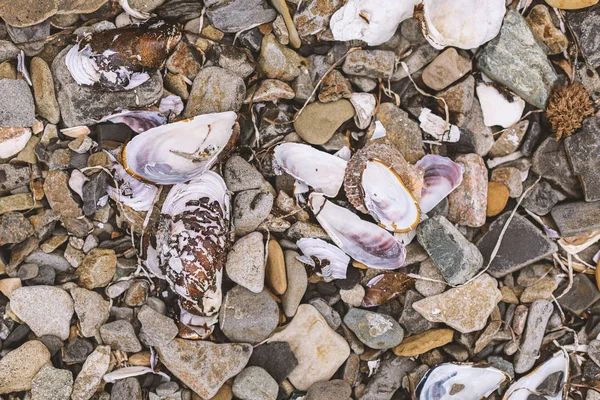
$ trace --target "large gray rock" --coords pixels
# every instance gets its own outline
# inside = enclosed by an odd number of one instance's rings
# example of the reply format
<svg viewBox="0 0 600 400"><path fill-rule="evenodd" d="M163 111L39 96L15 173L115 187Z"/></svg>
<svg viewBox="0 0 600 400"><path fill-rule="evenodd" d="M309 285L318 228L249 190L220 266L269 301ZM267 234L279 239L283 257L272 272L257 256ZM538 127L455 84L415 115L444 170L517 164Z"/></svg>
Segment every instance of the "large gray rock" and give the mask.
<svg viewBox="0 0 600 400"><path fill-rule="evenodd" d="M515 214L504 235L502 242L494 259L491 263L488 271L492 276L499 278L504 276L551 255L558 250L555 243L547 238L539 229L525 218L517 214ZM498 240L501 232L511 212L505 212L491 224L488 232L476 243L484 258L484 263L487 265Z"/></svg>
<svg viewBox="0 0 600 400"><path fill-rule="evenodd" d="M30 89L26 81L21 79L0 79L0 93L3 93L0 97L0 126L7 127L31 127L35 122L35 106L33 97Z"/></svg>
<svg viewBox="0 0 600 400"><path fill-rule="evenodd" d="M404 339L404 332L402 328L393 318L388 315L365 310L357 308L350 308L348 312L344 317L343 321L356 335L361 342L373 349L388 349L398 345Z"/></svg>
<svg viewBox="0 0 600 400"><path fill-rule="evenodd" d="M509 10L506 15L499 35L487 44L481 52L477 62L479 69L492 79L506 86L529 103L540 109L545 109L546 104L553 87L557 83L558 77L544 50L540 45L524 19L517 11Z"/></svg>
<svg viewBox="0 0 600 400"><path fill-rule="evenodd" d="M600 117L592 117L584 120L583 127L580 132L573 136L566 138L564 142L565 151L574 172L578 177L581 183L586 201L591 202L600 200L600 161Z"/></svg>
<svg viewBox="0 0 600 400"><path fill-rule="evenodd" d="M137 316L142 325L139 336L142 342L150 346L156 346L166 344L178 335L178 328L174 321L170 318L161 314L150 307L144 304L141 308Z"/></svg>
<svg viewBox="0 0 600 400"><path fill-rule="evenodd" d="M273 21L277 15L276 11L269 6L265 0L207 0L204 3L207 8L207 16L213 25L218 29L224 32L231 33L235 33L247 30L252 27L264 24Z"/></svg>
<svg viewBox="0 0 600 400"><path fill-rule="evenodd" d="M567 157L563 142L557 141L552 137L547 137L539 146L535 152L532 159L532 171L541 176L557 187L570 197L576 198L580 197L581 189L580 183L572 169Z"/></svg>
<svg viewBox="0 0 600 400"><path fill-rule="evenodd" d="M32 395L32 400L69 400L72 391L73 381L73 376L71 371L64 369L56 369L51 364L47 364L33 377L31 393Z"/></svg>
<svg viewBox="0 0 600 400"><path fill-rule="evenodd" d="M91 125L98 119L111 113L118 107L127 108L138 108L150 105L159 100L163 93L162 77L160 72L153 73L148 81L133 90L116 92L107 92L95 89L89 86L79 85L72 77L65 63L66 54L71 47L67 47L57 55L52 64L52 71L54 78L57 98L65 127L71 127L81 125Z"/></svg>
<svg viewBox="0 0 600 400"><path fill-rule="evenodd" d="M436 216L425 221L420 224L417 230L417 240L430 256L440 270L445 281L453 285L457 285L462 284L475 275L478 270L483 266L483 258L477 247L468 241L447 219L442 216Z"/></svg>
<svg viewBox="0 0 600 400"><path fill-rule="evenodd" d="M560 234L564 237L574 236L594 230L600 229L600 202L594 202L590 203L584 202L574 202L557 205L552 209L551 214L558 228Z"/></svg>
<svg viewBox="0 0 600 400"><path fill-rule="evenodd" d="M600 299L600 292L595 284L584 274L577 274L573 280L572 288L563 296L558 299L559 303L563 309L572 313L578 316L583 313L586 309L590 307ZM555 297L562 293L566 287L566 283L560 286L555 293Z"/></svg>
<svg viewBox="0 0 600 400"><path fill-rule="evenodd" d="M39 341L34 340L26 342L21 346L5 355L0 361L0 394L4 394L29 390L32 388L32 381L41 368L50 361L50 354L47 348Z"/></svg>
<svg viewBox="0 0 600 400"><path fill-rule="evenodd" d="M567 19L572 30L576 38L579 46L588 63L595 68L600 67L600 4L591 7L576 11L567 12Z"/></svg>

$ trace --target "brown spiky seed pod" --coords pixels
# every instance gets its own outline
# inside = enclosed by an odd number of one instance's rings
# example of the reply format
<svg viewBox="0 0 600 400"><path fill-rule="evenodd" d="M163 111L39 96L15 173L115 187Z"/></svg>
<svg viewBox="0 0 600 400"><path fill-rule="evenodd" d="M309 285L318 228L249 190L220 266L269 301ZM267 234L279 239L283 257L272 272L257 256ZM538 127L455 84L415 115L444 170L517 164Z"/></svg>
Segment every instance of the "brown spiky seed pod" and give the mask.
<svg viewBox="0 0 600 400"><path fill-rule="evenodd" d="M546 115L553 129L556 133L556 139L557 141L564 137L570 136L578 129L582 127L582 123L585 118L594 115L594 105L587 90L579 82L575 82L569 85L559 86L554 89L549 100L549 104L546 111Z"/></svg>

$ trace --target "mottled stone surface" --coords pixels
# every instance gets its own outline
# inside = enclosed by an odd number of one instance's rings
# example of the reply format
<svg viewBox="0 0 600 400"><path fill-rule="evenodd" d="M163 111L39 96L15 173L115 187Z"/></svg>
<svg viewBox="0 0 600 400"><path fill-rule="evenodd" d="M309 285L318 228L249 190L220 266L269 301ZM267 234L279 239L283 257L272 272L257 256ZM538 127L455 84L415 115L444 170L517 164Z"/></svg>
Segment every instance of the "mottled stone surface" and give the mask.
<svg viewBox="0 0 600 400"><path fill-rule="evenodd" d="M528 210L538 215L542 216L548 214L557 203L566 197L562 192L556 189L548 182L542 179L532 188L523 199L522 206ZM530 172L529 176L523 183L523 189L524 191L531 187L538 178L534 173Z"/></svg>
<svg viewBox="0 0 600 400"><path fill-rule="evenodd" d="M0 126L7 127L31 127L35 121L35 109L34 100L30 89L25 80L18 79L0 79L0 91L3 95L0 98Z"/></svg>
<svg viewBox="0 0 600 400"><path fill-rule="evenodd" d="M600 30L600 5L594 5L593 7L579 11L571 12L567 12L567 20L576 37L581 50L589 64L596 68L600 66L600 35L597 34Z"/></svg>
<svg viewBox="0 0 600 400"><path fill-rule="evenodd" d="M506 156L517 150L526 132L529 125L529 121L525 120L515 124L507 129L499 136L494 145L490 150L488 154L491 157L499 157Z"/></svg>
<svg viewBox="0 0 600 400"><path fill-rule="evenodd" d="M403 378L417 367L417 363L408 357L398 357L394 355L389 355L382 360L377 372L371 379L367 385L362 395L357 396L357 400L378 400L391 399L395 392L400 388Z"/></svg>
<svg viewBox="0 0 600 400"><path fill-rule="evenodd" d="M455 48L448 48L439 55L423 70L422 79L425 84L432 89L438 91L444 89L462 77L471 70L471 62L470 60L459 55Z"/></svg>
<svg viewBox="0 0 600 400"><path fill-rule="evenodd" d="M523 268L528 265L547 257L557 251L557 247L555 243L547 238L545 234L525 218L517 214L515 214L504 235L502 242L494 259L491 263L488 272L493 276L499 278ZM505 224L509 217L510 212L505 212L491 224L488 232L476 243L483 256L485 265L487 265L493 250L499 238L501 232Z"/></svg>
<svg viewBox="0 0 600 400"><path fill-rule="evenodd" d="M449 206L447 219L460 225L464 225L472 227L481 227L486 221L488 172L482 157L476 154L471 153L456 157L455 161L463 167L463 179L460 185L448 196Z"/></svg>
<svg viewBox="0 0 600 400"><path fill-rule="evenodd" d="M242 106L246 90L244 82L240 76L220 67L207 67L202 69L194 79L187 104L183 113L184 117L192 117L202 114L230 111L237 112Z"/></svg>
<svg viewBox="0 0 600 400"><path fill-rule="evenodd" d="M558 54L567 49L569 42L566 36L559 28L554 25L550 11L545 5L539 4L532 8L527 17L526 20L528 24L536 36L546 45L548 54Z"/></svg>
<svg viewBox="0 0 600 400"><path fill-rule="evenodd" d="M47 348L39 341L33 340L25 343L16 349L5 355L0 361L0 394L4 394L29 390L32 388L32 380L41 368L50 361L50 354Z"/></svg>
<svg viewBox="0 0 600 400"><path fill-rule="evenodd" d="M341 7L344 2L341 0L308 0L299 4L298 10L294 13L293 20L299 35L303 37L320 33L329 28L329 21L334 12Z"/></svg>
<svg viewBox="0 0 600 400"><path fill-rule="evenodd" d="M532 159L532 171L544 178L571 197L579 197L581 192L581 186L568 160L565 149L562 141L557 141L552 137L548 137L540 145L535 152Z"/></svg>
<svg viewBox="0 0 600 400"><path fill-rule="evenodd" d="M402 154L409 163L414 164L424 156L422 137L422 132L418 123L410 118L408 113L391 103L382 103L380 106L375 117L378 119L386 130L386 134L383 138L376 139L372 142L382 142L396 147Z"/></svg>
<svg viewBox="0 0 600 400"><path fill-rule="evenodd" d="M522 16L516 10L509 10L506 14L499 36L488 43L481 52L477 62L479 69L492 79L506 86L529 103L540 109L544 109L552 89L558 79L557 75L544 50L537 41L535 36Z"/></svg>
<svg viewBox="0 0 600 400"><path fill-rule="evenodd" d="M394 71L395 54L391 51L381 50L359 50L352 53L345 59L343 67L344 73L351 75L365 76L373 78L381 78L386 79L390 78Z"/></svg>
<svg viewBox="0 0 600 400"><path fill-rule="evenodd" d="M475 245L469 242L447 219L442 216L437 216L421 222L417 229L417 238L422 247L425 249L441 272L445 281L453 285L462 284L475 275L478 270L483 266L483 259L481 254Z"/></svg>
<svg viewBox="0 0 600 400"><path fill-rule="evenodd" d="M310 144L319 145L326 143L343 123L353 117L355 113L354 106L347 100L343 99L338 101L327 103L314 102L308 105L300 116L294 123L294 127L299 136Z"/></svg>
<svg viewBox="0 0 600 400"><path fill-rule="evenodd" d="M583 189L585 200L591 202L600 200L600 117L592 117L584 120L583 127L580 132L575 135L565 139L564 144L566 154L574 172L578 177Z"/></svg>
<svg viewBox="0 0 600 400"><path fill-rule="evenodd" d="M560 234L564 237L573 236L600 229L600 202L586 203L588 202L574 202L561 204L556 206L552 209L551 214L558 228Z"/></svg>
<svg viewBox="0 0 600 400"><path fill-rule="evenodd" d="M423 299L413 304L413 308L431 322L441 322L446 324L462 333L474 332L483 329L490 315L500 300L502 296L495 280L486 274L484 274L468 284L450 289L441 294Z"/></svg>
<svg viewBox="0 0 600 400"><path fill-rule="evenodd" d="M516 373L525 373L531 369L536 361L543 339L546 326L554 308L551 302L544 300L534 301L529 309L527 320L527 324L520 347L515 356L514 363L514 369Z"/></svg>
<svg viewBox="0 0 600 400"><path fill-rule="evenodd" d="M109 368L110 362L110 346L98 346L93 353L88 356L74 382L72 396L72 400L86 400L90 399L97 389L102 380L102 378Z"/></svg>
<svg viewBox="0 0 600 400"><path fill-rule="evenodd" d="M362 342L371 348L376 349L389 349L399 344L402 340L404 336L403 330L397 322L391 317L387 315L357 308L350 308L348 312L344 317L344 322L348 328L352 330Z"/></svg>
<svg viewBox="0 0 600 400"><path fill-rule="evenodd" d="M214 26L216 28L224 32L237 32L246 30L252 27L273 21L277 15L276 11L269 6L265 0L247 0L241 1L209 0L204 2L207 9L207 16Z"/></svg>

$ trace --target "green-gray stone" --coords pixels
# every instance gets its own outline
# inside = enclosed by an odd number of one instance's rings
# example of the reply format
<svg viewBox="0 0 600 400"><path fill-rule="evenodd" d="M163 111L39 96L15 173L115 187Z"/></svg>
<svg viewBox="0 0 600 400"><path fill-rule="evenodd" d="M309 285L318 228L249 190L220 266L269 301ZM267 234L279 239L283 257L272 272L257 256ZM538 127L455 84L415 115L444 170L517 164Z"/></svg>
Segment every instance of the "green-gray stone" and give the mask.
<svg viewBox="0 0 600 400"><path fill-rule="evenodd" d="M395 319L388 315L351 307L343 320L346 325L353 331L361 342L373 349L388 349L400 344L404 336L404 332L402 328Z"/></svg>
<svg viewBox="0 0 600 400"><path fill-rule="evenodd" d="M506 15L499 35L485 46L480 55L477 64L480 70L493 80L502 84L531 104L544 110L553 86L557 83L558 77L544 50L537 41L525 20L517 11L509 10Z"/></svg>

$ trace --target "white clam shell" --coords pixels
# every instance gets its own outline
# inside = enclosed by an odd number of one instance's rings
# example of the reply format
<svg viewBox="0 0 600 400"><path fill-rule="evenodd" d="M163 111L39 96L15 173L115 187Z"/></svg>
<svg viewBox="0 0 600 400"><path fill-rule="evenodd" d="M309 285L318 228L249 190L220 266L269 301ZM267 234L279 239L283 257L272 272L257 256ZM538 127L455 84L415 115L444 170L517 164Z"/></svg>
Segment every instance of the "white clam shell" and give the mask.
<svg viewBox="0 0 600 400"><path fill-rule="evenodd" d="M128 143L123 152L124 167L129 173L146 181L158 184L174 184L188 181L203 174L218 160L218 156L229 143L232 137L234 124L237 116L235 112L222 112L224 113L207 114L150 129L135 137Z"/></svg>
<svg viewBox="0 0 600 400"><path fill-rule="evenodd" d="M476 87L476 91L481 107L485 125L490 127L498 125L507 128L518 122L522 115L526 104L524 100L515 94L511 92L513 98L511 102L493 86L485 83L487 82L479 82Z"/></svg>
<svg viewBox="0 0 600 400"><path fill-rule="evenodd" d="M364 41L371 46L375 46L383 43L389 40L395 33L399 24L406 19L412 17L415 5L419 4L421 0L349 0L346 4L334 13L330 21L331 30L335 39L339 41L358 40Z"/></svg>
<svg viewBox="0 0 600 400"><path fill-rule="evenodd" d="M370 124L377 104L376 99L374 95L369 93L353 93L349 99L355 109L356 113L354 120L356 124L359 129L367 129Z"/></svg>
<svg viewBox="0 0 600 400"><path fill-rule="evenodd" d="M114 201L122 203L136 211L147 211L152 207L154 199L158 190L156 186L142 182L138 180L126 172L124 168L120 164L115 162L111 168L115 179L119 185L117 189L109 185L107 189L108 194Z"/></svg>
<svg viewBox="0 0 600 400"><path fill-rule="evenodd" d="M417 390L419 400L479 400L487 397L500 387L501 384L510 379L508 375L501 370L491 367L478 367L467 364L444 363L439 365L428 371L419 384ZM452 394L452 390L462 386L462 390Z"/></svg>
<svg viewBox="0 0 600 400"><path fill-rule="evenodd" d="M284 143L275 147L274 152L274 166L276 173L280 173L284 171L302 183L311 187L317 192L322 193L329 197L336 197L343 183L347 162L341 158L316 149L308 145L296 143Z"/></svg>
<svg viewBox="0 0 600 400"><path fill-rule="evenodd" d="M365 221L348 209L338 206L325 199L322 195L314 193L310 197L310 206L318 221L336 245L348 255L357 261L371 268L388 269L397 269L403 265L407 250L393 237L391 233L373 223Z"/></svg>
<svg viewBox="0 0 600 400"><path fill-rule="evenodd" d="M503 400L527 400L531 393L535 393L535 389L551 374L558 372L563 372L563 386L559 391L556 396L546 395L545 400L559 400L563 399L563 392L564 384L569 380L569 358L567 353L561 350L556 353L548 360L539 366L530 373L526 375L511 385L504 395Z"/></svg>
<svg viewBox="0 0 600 400"><path fill-rule="evenodd" d="M0 127L0 159L5 159L13 156L21 151L25 147L32 135L31 129L27 128Z"/></svg>
<svg viewBox="0 0 600 400"><path fill-rule="evenodd" d="M463 174L462 166L443 156L429 154L425 156L415 164L424 169L424 182L419 203L421 211L424 214L432 210L436 205L450 194L462 182Z"/></svg>
<svg viewBox="0 0 600 400"><path fill-rule="evenodd" d="M381 226L390 231L397 232L405 232L415 228L420 219L420 211L416 200L404 184L399 176L392 168L377 160L367 161L365 168L362 173L361 184L364 195L364 204L368 211L378 222Z"/></svg>
<svg viewBox="0 0 600 400"><path fill-rule="evenodd" d="M327 283L335 279L345 279L348 265L351 259L339 248L320 239L314 238L301 238L296 243L299 249L302 251L303 255L297 257L300 262L316 267L313 257L321 261L322 264L328 264L321 269L321 274Z"/></svg>
<svg viewBox="0 0 600 400"><path fill-rule="evenodd" d="M496 37L500 30L506 10L506 4L504 0L423 0L423 20L425 37L433 47L440 50L449 46L465 49L474 49Z"/></svg>

